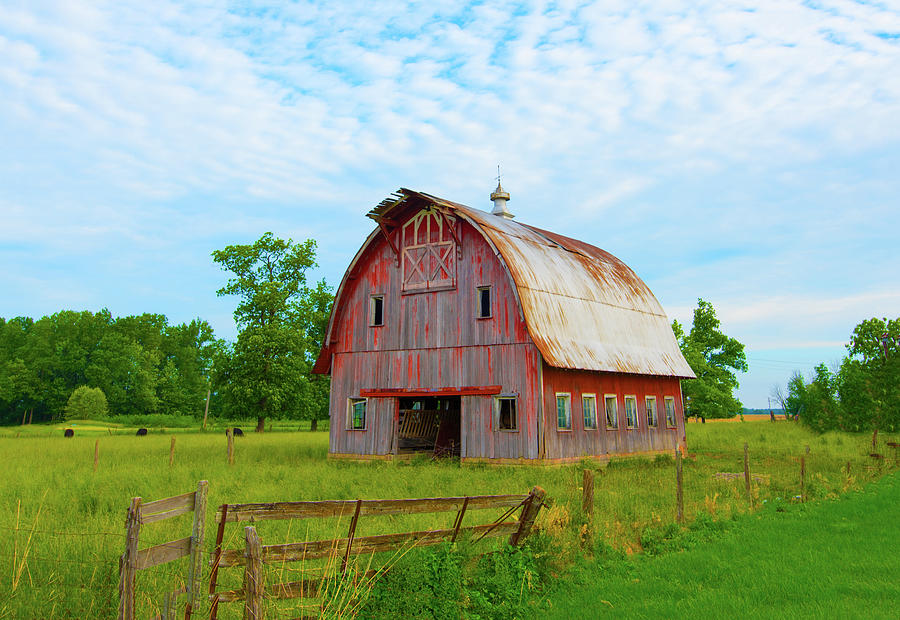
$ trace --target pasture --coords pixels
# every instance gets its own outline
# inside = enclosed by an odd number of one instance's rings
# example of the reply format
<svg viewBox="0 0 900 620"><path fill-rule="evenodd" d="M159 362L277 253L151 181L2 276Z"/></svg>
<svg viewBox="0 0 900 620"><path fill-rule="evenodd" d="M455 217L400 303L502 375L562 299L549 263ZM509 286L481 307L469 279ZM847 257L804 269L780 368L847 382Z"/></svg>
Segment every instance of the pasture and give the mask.
<svg viewBox="0 0 900 620"><path fill-rule="evenodd" d="M118 559L124 548L124 516L133 495L148 501L195 490L198 480L209 480L206 550L212 551L215 506L225 503L338 499L405 498L526 492L536 484L544 488L554 504L540 513L538 535L544 549L552 549L553 572L562 575L582 552L581 488L583 468L600 469L594 462L558 467L495 467L422 459L397 463L360 463L327 461L327 432L249 433L235 440L235 464L227 464L224 433L178 432L173 465L169 465L171 434L153 431L146 437L133 437L133 429L119 429L122 435L112 435L101 426L66 439L56 427L35 427L15 438L16 428L3 429L0 445L5 475L0 490L0 618L114 617L117 606ZM760 477L752 489L755 511L773 503L798 503L800 460L806 445L807 493L811 502L857 489L896 465L888 448L883 462L870 459L870 436L835 433L814 435L793 422L688 425L689 456L684 459L685 517L689 524L702 512L705 519L727 520L750 511L742 479L722 479L714 474L743 472L743 443L749 443L751 472ZM615 459L596 474L593 527L596 544L631 556L675 521L674 459L668 455L652 458ZM159 612L163 594L186 578L185 559L138 573L138 617L149 618ZM344 536L349 517L342 519L260 523L259 532L264 544ZM454 514L396 516L359 520L359 535L448 527ZM142 548L190 534L190 515L145 528L141 535ZM243 547L242 528L235 524L226 531L226 548ZM240 617L241 605L221 605L219 618ZM240 585L240 571L231 568L219 581ZM540 584L529 584L522 597L539 596ZM100 462L94 472L94 448L99 438ZM497 546L497 542L481 542L483 552ZM879 442L898 440L882 433ZM207 609L202 605L195 617L203 617ZM284 566L269 570L295 570Z"/></svg>

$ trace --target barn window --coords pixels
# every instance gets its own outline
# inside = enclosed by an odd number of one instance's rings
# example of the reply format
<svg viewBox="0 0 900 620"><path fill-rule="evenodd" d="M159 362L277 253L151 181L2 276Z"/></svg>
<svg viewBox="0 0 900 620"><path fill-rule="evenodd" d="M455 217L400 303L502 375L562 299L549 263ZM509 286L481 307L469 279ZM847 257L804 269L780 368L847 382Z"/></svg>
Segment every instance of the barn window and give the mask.
<svg viewBox="0 0 900 620"><path fill-rule="evenodd" d="M648 427L656 427L658 423L657 400L655 396L646 396L645 400L647 415Z"/></svg>
<svg viewBox="0 0 900 620"><path fill-rule="evenodd" d="M517 395L501 395L494 398L494 406L495 428L502 431L518 431L517 414Z"/></svg>
<svg viewBox="0 0 900 620"><path fill-rule="evenodd" d="M370 297L369 312L369 326L382 326L384 323L383 311L384 301L384 295L375 295Z"/></svg>
<svg viewBox="0 0 900 620"><path fill-rule="evenodd" d="M559 430L571 430L571 396L567 393L557 393L556 396L557 418L557 426Z"/></svg>
<svg viewBox="0 0 900 620"><path fill-rule="evenodd" d="M666 420L667 426L672 427L676 427L675 402L674 397L667 396L664 400L665 404Z"/></svg>
<svg viewBox="0 0 900 620"><path fill-rule="evenodd" d="M618 428L617 411L617 396L614 394L605 394L605 409L607 428L614 429Z"/></svg>
<svg viewBox="0 0 900 620"><path fill-rule="evenodd" d="M478 305L477 314L477 318L489 318L492 316L491 305L491 287L489 286L477 287L477 301Z"/></svg>
<svg viewBox="0 0 900 620"><path fill-rule="evenodd" d="M350 398L348 404L348 428L351 430L366 430L366 418L367 400L364 398Z"/></svg>
<svg viewBox="0 0 900 620"><path fill-rule="evenodd" d="M596 394L584 394L582 397L582 403L584 427L586 429L597 429L596 414Z"/></svg>
<svg viewBox="0 0 900 620"><path fill-rule="evenodd" d="M626 428L635 428L637 425L637 403L635 395L625 396Z"/></svg>
<svg viewBox="0 0 900 620"><path fill-rule="evenodd" d="M456 246L454 225L454 219L435 210L425 209L405 223L402 229L402 292L409 293L449 289L456 286Z"/></svg>

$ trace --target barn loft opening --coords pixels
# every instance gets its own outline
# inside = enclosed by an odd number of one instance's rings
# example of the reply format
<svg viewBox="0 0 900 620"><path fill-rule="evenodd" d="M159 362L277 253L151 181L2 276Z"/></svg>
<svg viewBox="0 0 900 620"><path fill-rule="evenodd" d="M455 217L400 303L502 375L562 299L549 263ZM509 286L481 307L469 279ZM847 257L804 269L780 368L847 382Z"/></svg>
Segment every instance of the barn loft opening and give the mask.
<svg viewBox="0 0 900 620"><path fill-rule="evenodd" d="M412 397L399 399L398 447L400 453L430 453L437 457L451 457L461 455L461 396L446 396L444 397Z"/></svg>

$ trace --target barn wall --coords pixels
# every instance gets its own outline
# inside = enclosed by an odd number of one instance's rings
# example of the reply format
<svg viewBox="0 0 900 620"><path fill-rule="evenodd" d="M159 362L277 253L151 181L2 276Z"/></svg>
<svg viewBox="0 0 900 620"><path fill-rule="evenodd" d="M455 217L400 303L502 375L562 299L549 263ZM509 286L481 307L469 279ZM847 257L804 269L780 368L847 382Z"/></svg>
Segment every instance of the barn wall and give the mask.
<svg viewBox="0 0 900 620"><path fill-rule="evenodd" d="M380 236L355 266L339 300L332 345L331 422L330 453L383 455L391 453L396 397L369 397L366 431L347 430L347 400L367 389L430 389L501 385L501 392L518 394L519 431L513 432L492 429L492 398L488 396L463 396L462 402L461 438L464 458L538 458L537 417L540 407L540 357L527 332L507 273L482 236L463 221L456 226L461 242L456 267L457 287L450 290L402 294L399 267L393 250ZM477 286L492 285L492 318L477 319ZM369 327L369 296L384 295L384 326Z"/></svg>
<svg viewBox="0 0 900 620"><path fill-rule="evenodd" d="M559 369L544 364L543 369L546 459L638 453L674 449L678 444L685 445L684 419L681 397L680 381L676 378ZM556 392L571 393L572 431L557 430L556 411ZM597 395L597 430L584 429L581 395L587 393ZM606 430L603 398L605 394L617 394L619 429ZM633 429L625 429L624 395L636 395L638 408L638 426ZM644 396L656 396L659 411L657 428L648 427ZM676 428L666 427L664 399L667 395L675 398Z"/></svg>
<svg viewBox="0 0 900 620"><path fill-rule="evenodd" d="M347 402L349 398L359 397L361 390L382 387L413 389L432 389L446 387L484 386L501 386L501 393L518 394L519 431L498 431L493 426L492 396L463 396L461 400L461 437L463 458L538 458L537 418L540 402L539 383L528 379L538 374L540 358L534 345L497 345L492 346L404 351L343 353L334 355L331 391L331 452L341 454L389 454L392 449L393 425L398 403L395 397L369 397L367 408L367 429L363 431L348 430Z"/></svg>

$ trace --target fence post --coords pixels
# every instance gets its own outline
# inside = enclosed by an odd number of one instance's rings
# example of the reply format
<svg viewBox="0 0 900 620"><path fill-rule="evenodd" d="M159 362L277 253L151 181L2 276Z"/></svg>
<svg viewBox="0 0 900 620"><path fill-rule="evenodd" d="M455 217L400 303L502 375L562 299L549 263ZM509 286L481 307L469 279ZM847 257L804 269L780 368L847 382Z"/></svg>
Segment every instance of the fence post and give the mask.
<svg viewBox="0 0 900 620"><path fill-rule="evenodd" d="M173 592L167 592L164 597L164 607L162 616L164 620L175 620L177 612L177 591Z"/></svg>
<svg viewBox="0 0 900 620"><path fill-rule="evenodd" d="M93 467L93 471L96 472L98 468L99 462L99 439L96 439L95 442L94 458Z"/></svg>
<svg viewBox="0 0 900 620"><path fill-rule="evenodd" d="M134 497L128 512L126 523L126 546L124 554L120 557L120 582L119 587L120 597L119 612L118 616L119 620L133 620L135 609L135 580L137 568L137 558L140 529L140 519L141 497Z"/></svg>
<svg viewBox="0 0 900 620"><path fill-rule="evenodd" d="M342 575L345 573L349 560L353 541L361 509L362 499L358 499L356 505L355 511L350 524L347 539L347 545L344 557L342 561L341 570Z"/></svg>
<svg viewBox="0 0 900 620"><path fill-rule="evenodd" d="M520 516L520 523L519 527L511 536L509 542L510 546L517 546L520 540L524 539L530 532L537 514L541 507L545 496L545 492L541 487L537 486L531 490L528 498L524 502L522 512Z"/></svg>
<svg viewBox="0 0 900 620"><path fill-rule="evenodd" d="M262 554L260 541L254 526L246 526L245 531L245 552L246 564L244 576L245 605L243 616L244 620L258 620L262 619L263 577Z"/></svg>
<svg viewBox="0 0 900 620"><path fill-rule="evenodd" d="M592 545L594 520L593 521L594 505L594 472L589 469L583 469L583 496L582 507L585 529L585 535L582 542L583 546L588 547Z"/></svg>
<svg viewBox="0 0 900 620"><path fill-rule="evenodd" d="M233 431L230 427L226 430L227 442L227 458L229 466L234 464L233 435Z"/></svg>
<svg viewBox="0 0 900 620"><path fill-rule="evenodd" d="M684 519L683 496L683 483L682 460L682 454L679 446L676 446L675 453L676 492L676 519L678 523L683 523Z"/></svg>
<svg viewBox="0 0 900 620"><path fill-rule="evenodd" d="M169 465L170 467L173 466L175 449L176 438L172 435L170 444Z"/></svg>
<svg viewBox="0 0 900 620"><path fill-rule="evenodd" d="M752 511L753 506L749 460L749 448L747 443L745 441L744 448L744 472L745 484L749 505Z"/></svg>
<svg viewBox="0 0 900 620"><path fill-rule="evenodd" d="M801 495L801 502L805 504L806 498L805 482L806 468L806 463L805 456L801 456L800 463Z"/></svg>
<svg viewBox="0 0 900 620"><path fill-rule="evenodd" d="M185 611L185 620L190 620L193 608L199 600L202 574L202 556L205 528L205 519L208 489L208 481L200 480L195 496L193 528L192 529L189 575L187 587L189 596Z"/></svg>

